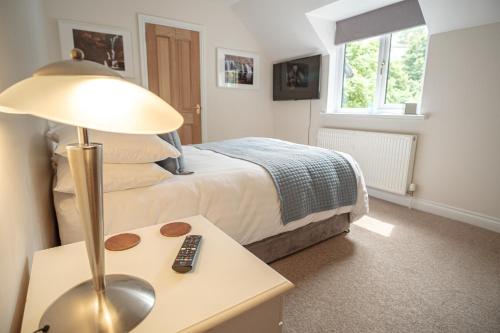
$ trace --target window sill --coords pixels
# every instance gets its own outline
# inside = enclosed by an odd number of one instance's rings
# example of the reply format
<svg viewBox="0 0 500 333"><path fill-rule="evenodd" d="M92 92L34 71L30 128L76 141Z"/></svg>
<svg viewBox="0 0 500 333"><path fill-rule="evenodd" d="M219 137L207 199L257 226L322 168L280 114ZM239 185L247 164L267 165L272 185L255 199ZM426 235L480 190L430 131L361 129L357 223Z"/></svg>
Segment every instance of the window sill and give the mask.
<svg viewBox="0 0 500 333"><path fill-rule="evenodd" d="M322 115L342 118L353 118L360 119L358 118L379 119L393 119L402 120L400 119L409 120L423 120L427 117L423 114L410 115L406 114L359 114L353 113L331 112L322 112Z"/></svg>

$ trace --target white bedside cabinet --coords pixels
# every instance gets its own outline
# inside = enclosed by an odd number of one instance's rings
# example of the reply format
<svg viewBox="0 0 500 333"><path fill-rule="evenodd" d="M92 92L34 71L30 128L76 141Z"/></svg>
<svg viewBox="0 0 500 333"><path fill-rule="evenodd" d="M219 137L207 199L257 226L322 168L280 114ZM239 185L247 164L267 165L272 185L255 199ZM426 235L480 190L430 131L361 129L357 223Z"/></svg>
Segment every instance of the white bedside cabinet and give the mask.
<svg viewBox="0 0 500 333"><path fill-rule="evenodd" d="M177 220L190 223L192 227L190 234L201 234L202 238L198 257L193 270L189 273L181 274L172 271L171 266L185 236L170 238L162 236L159 231L162 225L156 225L130 231L141 235L141 242L134 248L120 252L106 251L106 274L129 274L142 278L153 285L156 295L155 304L150 314L131 332L160 333L178 332L243 333L273 333L282 331L282 297L285 292L292 288L293 284L245 249L202 216L195 216ZM39 321L45 309L61 294L75 285L91 277L84 242L76 243L36 252L33 261L22 327L22 332L30 333L38 328Z"/></svg>

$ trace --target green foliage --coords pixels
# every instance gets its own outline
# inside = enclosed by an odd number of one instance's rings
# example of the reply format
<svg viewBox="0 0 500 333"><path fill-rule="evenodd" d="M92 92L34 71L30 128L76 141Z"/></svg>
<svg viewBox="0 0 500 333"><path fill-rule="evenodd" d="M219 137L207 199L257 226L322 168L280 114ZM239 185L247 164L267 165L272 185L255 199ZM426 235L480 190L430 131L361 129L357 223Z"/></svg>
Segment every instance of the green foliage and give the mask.
<svg viewBox="0 0 500 333"><path fill-rule="evenodd" d="M397 104L419 101L422 87L422 81L425 64L425 56L427 41L427 34L425 26L392 34L392 42L393 48L397 45L405 47L404 53L397 56L392 49L389 68L386 95L386 103ZM342 107L353 108L367 108L373 104L377 78L379 43L379 39L375 38L358 42L354 42L346 44Z"/></svg>
<svg viewBox="0 0 500 333"><path fill-rule="evenodd" d="M345 54L346 66L352 73L351 77L344 77L344 89L342 106L349 108L363 108L367 107L373 103L376 81L378 61L379 39L373 39L371 40L346 44Z"/></svg>
<svg viewBox="0 0 500 333"><path fill-rule="evenodd" d="M407 46L406 52L402 55L400 59L390 60L390 64L387 84L386 103L393 104L398 104L419 101L422 88L422 81L425 64L425 56L427 41L427 34L424 27L413 29L393 34L393 42L399 43Z"/></svg>

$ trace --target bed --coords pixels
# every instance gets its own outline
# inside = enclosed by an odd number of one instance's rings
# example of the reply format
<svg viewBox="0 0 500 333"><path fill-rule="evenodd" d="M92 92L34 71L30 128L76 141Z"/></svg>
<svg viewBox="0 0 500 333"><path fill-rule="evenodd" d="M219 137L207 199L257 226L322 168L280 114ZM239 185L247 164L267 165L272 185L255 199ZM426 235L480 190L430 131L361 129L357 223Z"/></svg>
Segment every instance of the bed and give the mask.
<svg viewBox="0 0 500 333"><path fill-rule="evenodd" d="M356 175L357 185L357 198L355 204L331 210L314 213L287 224L282 223L280 211L280 201L276 189L268 172L260 166L244 160L234 158L208 150L201 150L191 146L183 146L185 162L195 174L189 175L177 175L157 185L121 191L104 193L104 208L105 234L114 234L128 230L166 222L200 214L206 217L226 233L241 244L246 246L265 261L269 262L346 230L349 223L364 215L368 209L368 202L365 184L358 165L348 154L342 154L350 163ZM54 192L54 203L58 220L61 243L66 244L83 240L83 231L80 225L75 200L72 194Z"/></svg>

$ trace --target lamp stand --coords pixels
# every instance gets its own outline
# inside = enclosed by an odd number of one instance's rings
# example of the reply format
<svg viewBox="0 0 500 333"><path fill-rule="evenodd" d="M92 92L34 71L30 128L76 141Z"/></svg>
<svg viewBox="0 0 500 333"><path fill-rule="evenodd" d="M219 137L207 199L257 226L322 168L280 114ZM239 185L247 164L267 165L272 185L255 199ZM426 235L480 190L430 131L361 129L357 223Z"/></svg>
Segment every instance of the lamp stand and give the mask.
<svg viewBox="0 0 500 333"><path fill-rule="evenodd" d="M89 143L87 129L78 127L78 135L79 143L67 146L68 159L75 186L75 192L78 206L84 230L86 247L92 274L92 278L74 287L62 295L47 308L40 321L40 327L49 326L49 332L82 332L103 333L128 332L138 325L150 312L155 302L155 295L153 287L146 281L135 277L119 274L105 275L104 249L103 200L102 169L102 144Z"/></svg>

